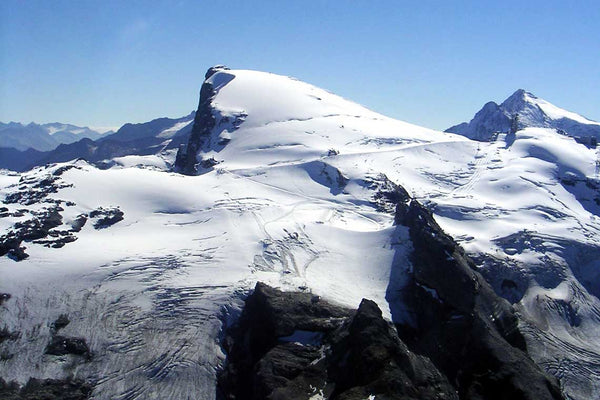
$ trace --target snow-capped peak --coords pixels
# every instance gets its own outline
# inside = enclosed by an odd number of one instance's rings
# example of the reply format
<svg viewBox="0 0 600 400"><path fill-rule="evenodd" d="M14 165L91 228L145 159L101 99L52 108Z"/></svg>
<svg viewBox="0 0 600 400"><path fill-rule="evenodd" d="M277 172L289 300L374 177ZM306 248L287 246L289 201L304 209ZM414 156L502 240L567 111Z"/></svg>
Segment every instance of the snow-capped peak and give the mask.
<svg viewBox="0 0 600 400"><path fill-rule="evenodd" d="M240 167L278 164L289 162L314 160L327 155L331 149L350 151L364 151L364 145L369 144L375 147L385 144L403 144L416 141L429 142L448 138L431 130L391 119L322 89L290 77L250 70L231 70L213 67L209 71L201 90L200 104L187 148L180 152L177 164L181 171L192 174L196 171L197 157L206 160L214 158L210 163L219 162L233 163Z"/></svg>
<svg viewBox="0 0 600 400"><path fill-rule="evenodd" d="M519 129L530 127L551 128L568 135L580 138L584 140L591 138L600 138L600 123L588 119L578 114L563 109L523 89L519 89L499 105L493 102L487 103L474 117L469 123L464 123L451 127L445 131L461 134L475 140L488 140L496 133L506 133L513 129ZM518 119L518 123L513 120Z"/></svg>
<svg viewBox="0 0 600 400"><path fill-rule="evenodd" d="M536 101L538 98L533 94L523 89L519 89L516 91L499 105L504 111L508 112L517 113L522 111L527 108L536 106Z"/></svg>
<svg viewBox="0 0 600 400"><path fill-rule="evenodd" d="M522 89L519 89L503 102L499 107L501 111L507 118L511 119L518 115L519 123L522 127L549 127L550 123L550 119L538 105L538 98L533 94Z"/></svg>

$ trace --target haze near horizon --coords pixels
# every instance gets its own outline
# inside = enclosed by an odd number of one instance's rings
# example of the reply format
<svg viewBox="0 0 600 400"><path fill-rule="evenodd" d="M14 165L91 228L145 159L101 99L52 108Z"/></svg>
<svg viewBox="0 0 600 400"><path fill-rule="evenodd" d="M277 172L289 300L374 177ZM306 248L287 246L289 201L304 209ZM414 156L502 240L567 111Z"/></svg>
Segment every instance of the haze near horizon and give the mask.
<svg viewBox="0 0 600 400"><path fill-rule="evenodd" d="M204 73L209 66L220 63L236 68L261 70L291 76L324 88L388 116L427 127L442 130L468 119L487 101L500 102L520 87L561 107L600 121L600 79L597 72L600 68L600 9L592 0L568 4L556 1L508 2L490 4L477 2L458 7L453 2L399 3L390 1L343 4L321 1L299 3L266 1L256 5L238 1L201 4L189 1L170 2L58 1L50 3L40 1L24 2L8 0L0 5L0 69L0 120L43 123L56 121L94 127L118 127L127 122L142 122L165 116L177 118L195 109Z"/></svg>

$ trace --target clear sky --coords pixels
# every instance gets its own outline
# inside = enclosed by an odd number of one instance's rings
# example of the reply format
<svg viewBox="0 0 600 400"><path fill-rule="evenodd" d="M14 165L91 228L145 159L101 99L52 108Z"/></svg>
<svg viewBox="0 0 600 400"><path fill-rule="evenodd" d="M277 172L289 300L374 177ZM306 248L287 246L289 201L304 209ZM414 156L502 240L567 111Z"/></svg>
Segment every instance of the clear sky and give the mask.
<svg viewBox="0 0 600 400"><path fill-rule="evenodd" d="M232 68L261 70L292 76L324 88L391 117L441 130L470 118L488 100L500 102L521 87L555 104L600 121L600 4L598 0L564 1L297 1L155 1L48 1L4 0L0 2L0 121L66 122L92 126L119 126L126 122L142 122L163 116L180 117L196 108L203 75L208 67L222 62Z"/></svg>

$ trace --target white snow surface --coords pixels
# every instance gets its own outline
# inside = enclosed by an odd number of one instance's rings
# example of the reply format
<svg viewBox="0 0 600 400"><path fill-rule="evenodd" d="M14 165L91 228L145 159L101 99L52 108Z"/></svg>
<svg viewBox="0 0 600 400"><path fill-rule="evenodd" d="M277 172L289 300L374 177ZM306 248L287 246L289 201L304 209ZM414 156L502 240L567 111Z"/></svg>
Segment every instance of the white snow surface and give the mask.
<svg viewBox="0 0 600 400"><path fill-rule="evenodd" d="M586 118L576 113L572 112L566 110L556 106L543 99L538 98L526 92L525 95L525 100L540 107L545 114L552 119L556 120L564 118L570 119L583 124L594 125L600 125L600 122L593 121Z"/></svg>
<svg viewBox="0 0 600 400"><path fill-rule="evenodd" d="M157 135L157 137L164 138L171 138L178 132L185 127L193 123L193 118L190 122L190 120L186 121L182 121L174 124L173 126L162 131Z"/></svg>
<svg viewBox="0 0 600 400"><path fill-rule="evenodd" d="M219 115L244 113L248 116L238 129L226 132L217 122L213 136L225 135L230 140L224 148L201 155L221 162L213 170L195 177L168 172L165 159L130 156L114 160L118 166L104 171L80 161L60 176L61 188L47 198L73 202L62 204L64 227L78 215L103 207L119 207L124 213L124 221L97 231L88 220L75 241L57 249L25 242L29 258L19 262L0 257L0 291L13 295L0 309L6 329L22 333L18 339L2 346L16 356L0 363L2 377L24 383L29 377L56 378L72 375L96 379L93 399L182 399L192 392L202 399L215 398L215 373L225 358L218 341L221 330L238 315L244 297L259 280L286 290L306 290L338 304L356 308L362 298L373 299L391 319L386 289L401 287L410 270L411 245L407 229L393 226L393 215L374 206L372 185L383 173L433 210L437 222L477 259L501 263L521 291L514 302L527 321L524 325L536 362L563 379L563 388L576 400L600 394L600 301L591 291L598 290L598 258L584 256L600 253L600 215L591 190L584 182L598 182L594 174L595 152L550 129L530 128L518 132L513 142L501 135L492 143L475 142L458 135L430 130L385 117L314 86L286 77L249 70L218 71L210 79L218 92L212 103ZM60 334L85 338L97 357L80 364L75 358L44 355L52 322L64 312L72 321ZM0 175L0 198L19 189L18 176ZM32 185L62 166L57 165L26 172L21 176ZM30 205L4 204L10 211L45 208L47 202ZM390 282L392 265L403 271L399 282ZM21 217L0 218L4 230ZM576 324L564 316L571 312L580 318ZM578 180L573 186L560 183L565 179ZM487 278L501 279L493 268Z"/></svg>

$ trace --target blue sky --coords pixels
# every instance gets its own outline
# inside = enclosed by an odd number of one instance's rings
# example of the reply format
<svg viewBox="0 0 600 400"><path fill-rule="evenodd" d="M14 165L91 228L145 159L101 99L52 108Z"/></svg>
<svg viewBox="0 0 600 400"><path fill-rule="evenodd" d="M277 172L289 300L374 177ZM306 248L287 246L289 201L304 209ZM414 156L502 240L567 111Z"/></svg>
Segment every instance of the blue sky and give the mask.
<svg viewBox="0 0 600 400"><path fill-rule="evenodd" d="M3 0L0 6L0 121L66 122L94 126L119 126L126 122L141 122L164 116L179 117L195 109L205 69L221 62L233 68L262 70L292 76L324 88L395 118L440 130L468 119L488 100L501 101L521 87L557 105L600 121L600 6L596 1L470 1L217 1L27 1Z"/></svg>

